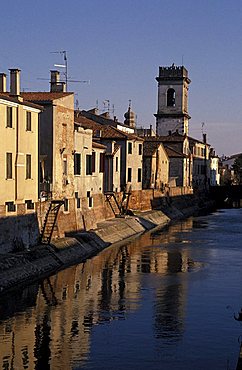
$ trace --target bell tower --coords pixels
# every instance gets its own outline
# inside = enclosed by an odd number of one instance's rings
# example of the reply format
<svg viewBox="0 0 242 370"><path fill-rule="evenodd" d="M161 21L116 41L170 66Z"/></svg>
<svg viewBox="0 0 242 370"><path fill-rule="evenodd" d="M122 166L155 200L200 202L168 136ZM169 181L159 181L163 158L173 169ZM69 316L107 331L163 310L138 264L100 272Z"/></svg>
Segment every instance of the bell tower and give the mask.
<svg viewBox="0 0 242 370"><path fill-rule="evenodd" d="M184 135L184 134L188 135L189 123L189 119L191 118L188 113L188 86L191 81L188 77L188 72L184 66L175 66L174 64L170 67L159 67L159 76L155 78L158 82L158 109L155 115L156 119L156 131L157 135L164 136L168 135L170 131L175 133L178 129L178 133Z"/></svg>

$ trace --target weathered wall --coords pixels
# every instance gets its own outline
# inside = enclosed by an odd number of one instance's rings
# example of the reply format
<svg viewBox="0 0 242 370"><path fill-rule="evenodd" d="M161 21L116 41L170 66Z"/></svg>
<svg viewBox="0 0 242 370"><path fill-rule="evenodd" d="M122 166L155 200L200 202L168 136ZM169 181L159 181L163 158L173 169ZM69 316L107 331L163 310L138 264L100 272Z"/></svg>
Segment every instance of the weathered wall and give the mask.
<svg viewBox="0 0 242 370"><path fill-rule="evenodd" d="M22 215L21 212L21 204L18 207L18 214L9 217L5 216L5 206L0 206L0 253L10 252L15 249L16 250L24 248L28 248L38 243L39 230L38 221L36 213L25 213L25 205L22 205Z"/></svg>
<svg viewBox="0 0 242 370"><path fill-rule="evenodd" d="M0 129L1 142L0 151L0 171L1 175L0 180L0 204L3 205L7 202L13 202L16 204L21 204L28 200L36 201L38 197L38 160L37 156L38 140L38 116L39 110L20 103L9 102L8 100L0 99L0 120L1 124ZM11 167L12 173L7 179L7 171L6 154L8 153L12 155ZM31 169L30 178L27 178L26 173L26 155L31 155ZM12 109L12 127L7 127L7 108ZM31 130L26 130L26 114L27 110L31 115Z"/></svg>
<svg viewBox="0 0 242 370"><path fill-rule="evenodd" d="M40 233L42 228L47 210L49 206L49 201L36 203L36 212L27 213L25 205L18 207L18 212L16 216L5 217L5 206L0 206L0 253L12 251L14 247L23 247L28 248L36 245ZM54 231L53 238L64 237L66 234L80 230L86 230L95 229L100 222L114 218L114 215L110 206L103 194L95 194L93 197L93 207L89 207L88 199L86 197L81 199L81 207L76 209L76 199L72 197L69 201L69 209L66 213L62 205L58 215L57 224ZM172 196L174 200L184 195L192 194L191 188L172 188L169 191L165 191L149 189L150 190L132 191L130 196L128 208L134 211L148 211L152 209L161 207L163 204L170 203ZM117 199L120 204L124 193L117 193Z"/></svg>
<svg viewBox="0 0 242 370"><path fill-rule="evenodd" d="M141 181L138 181L138 169L140 169L142 174L142 171L142 154L139 154L139 144L143 145L143 141L141 139L140 141L136 140L129 140L127 141L126 150L126 156L127 160L126 167L126 179L127 185L132 187L132 190L141 190L142 188L142 175L141 176ZM131 182L128 182L128 168L131 168L132 172ZM133 145L132 146L132 153L130 154L129 155L128 148L129 144Z"/></svg>
<svg viewBox="0 0 242 370"><path fill-rule="evenodd" d="M94 194L103 192L103 174L100 170L100 153L104 153L104 149L94 148L93 150L92 141L92 130L86 129L79 127L77 131L74 132L75 152L81 155L81 159L80 174L75 174L74 178L75 190L80 198L87 197L87 192L90 192L91 196ZM88 175L86 173L86 155L92 155L93 152L95 152L95 171Z"/></svg>
<svg viewBox="0 0 242 370"><path fill-rule="evenodd" d="M54 139L53 150L53 198L58 199L66 198L69 199L73 196L74 190L74 159L73 155L74 141L73 129L74 123L74 92L73 94L54 100L53 117L53 135ZM66 175L64 172L65 163L66 161Z"/></svg>

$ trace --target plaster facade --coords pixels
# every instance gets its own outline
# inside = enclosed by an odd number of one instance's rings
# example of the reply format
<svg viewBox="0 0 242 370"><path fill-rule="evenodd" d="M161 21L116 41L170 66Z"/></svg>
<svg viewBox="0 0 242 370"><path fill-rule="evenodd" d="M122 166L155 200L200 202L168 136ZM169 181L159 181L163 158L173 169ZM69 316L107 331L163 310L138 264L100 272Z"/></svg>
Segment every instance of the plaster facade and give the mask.
<svg viewBox="0 0 242 370"><path fill-rule="evenodd" d="M162 143L152 143L144 141L143 167L143 189L155 188L156 189L164 189L167 184L168 186L169 178L169 159L167 154Z"/></svg>
<svg viewBox="0 0 242 370"><path fill-rule="evenodd" d="M34 211L34 204L38 199L38 116L41 111L40 107L35 106L16 97L15 98L0 96L0 136L2 139L0 149L0 172L2 175L0 178L0 205L6 205L6 214L18 214L18 205L24 204L26 211ZM29 124L27 128L27 116Z"/></svg>

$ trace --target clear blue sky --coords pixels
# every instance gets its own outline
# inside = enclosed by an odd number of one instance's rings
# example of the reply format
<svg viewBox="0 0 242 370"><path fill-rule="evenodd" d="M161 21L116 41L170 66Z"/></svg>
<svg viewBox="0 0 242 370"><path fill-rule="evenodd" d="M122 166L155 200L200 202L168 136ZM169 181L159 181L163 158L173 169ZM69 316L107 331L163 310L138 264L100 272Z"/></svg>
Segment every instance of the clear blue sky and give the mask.
<svg viewBox="0 0 242 370"><path fill-rule="evenodd" d="M157 110L157 83L155 79L158 73L158 67L172 64L181 65L183 60L192 81L189 92L190 135L201 139L201 122L205 123L204 130L208 136L208 140L220 155L242 152L242 0L76 0L11 0L1 3L1 15L0 31L1 37L0 72L8 72L8 68L16 67L21 69L21 88L37 91L49 89L48 81L37 80L40 78L49 78L49 70L54 68L55 63L62 63L62 54L51 54L51 51L67 50L69 76L74 79L83 80L90 80L90 84L70 84L68 89L75 92L81 109L89 109L95 106L98 98L100 111L103 109L103 101L108 98L115 109L115 114L121 122L130 98L132 102L132 108L137 114L138 124L147 127L152 123L155 128L155 119L153 115Z"/></svg>

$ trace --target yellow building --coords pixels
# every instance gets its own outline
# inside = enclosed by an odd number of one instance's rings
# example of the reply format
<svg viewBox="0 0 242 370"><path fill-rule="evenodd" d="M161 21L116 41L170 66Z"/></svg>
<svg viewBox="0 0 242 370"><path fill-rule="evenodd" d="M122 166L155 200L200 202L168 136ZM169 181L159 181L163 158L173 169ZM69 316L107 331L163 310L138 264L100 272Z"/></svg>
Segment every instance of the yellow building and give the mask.
<svg viewBox="0 0 242 370"><path fill-rule="evenodd" d="M6 86L6 74L1 74L0 109L0 119L1 123L0 130L1 143L0 148L0 173L2 174L0 178L0 204L5 206L6 213L18 213L18 206L24 204L27 210L34 209L34 204L38 199L38 116L41 110L41 107L24 100L20 95L20 71L16 69L10 69L10 75L11 81L10 92L6 93L4 86Z"/></svg>
<svg viewBox="0 0 242 370"><path fill-rule="evenodd" d="M10 69L10 91L6 92L6 74L2 73L0 75L0 148L0 229L0 249L4 251L7 243L9 248L13 239L20 238L25 245L32 245L38 234L37 222L34 224L35 204L38 200L38 118L41 111L42 107L24 100L20 94L20 70L16 69ZM25 231L21 230L25 224ZM8 216L8 221L5 220Z"/></svg>

